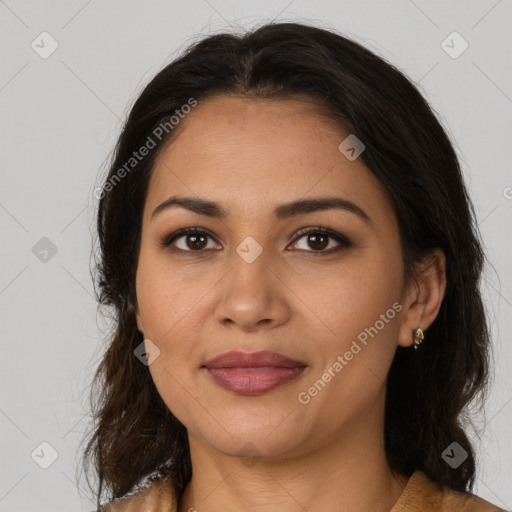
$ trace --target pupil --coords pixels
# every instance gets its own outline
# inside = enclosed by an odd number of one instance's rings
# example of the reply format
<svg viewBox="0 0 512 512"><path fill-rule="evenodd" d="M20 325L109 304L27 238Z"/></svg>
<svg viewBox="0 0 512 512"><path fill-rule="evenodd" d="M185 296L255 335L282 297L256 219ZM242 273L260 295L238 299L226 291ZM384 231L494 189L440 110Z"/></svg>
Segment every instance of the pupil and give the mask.
<svg viewBox="0 0 512 512"><path fill-rule="evenodd" d="M328 241L327 240L327 237L323 235L310 235L309 238L309 242L313 241L312 247L317 249L321 249L325 248L328 244L324 242ZM324 243L320 242L318 242L318 239L322 239ZM313 246L317 245L316 246L316 247Z"/></svg>
<svg viewBox="0 0 512 512"><path fill-rule="evenodd" d="M189 248L193 249L202 248L205 246L204 242L206 238L204 235L188 235L188 240L192 240L191 244L187 244ZM202 239L203 245L197 245L198 240L199 240Z"/></svg>

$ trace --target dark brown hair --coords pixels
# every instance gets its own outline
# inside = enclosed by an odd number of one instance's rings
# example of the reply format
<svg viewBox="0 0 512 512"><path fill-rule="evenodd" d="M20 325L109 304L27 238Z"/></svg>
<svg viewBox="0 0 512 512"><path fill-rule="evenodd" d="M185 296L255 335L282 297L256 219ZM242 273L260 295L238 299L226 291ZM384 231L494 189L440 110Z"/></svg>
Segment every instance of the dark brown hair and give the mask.
<svg viewBox="0 0 512 512"><path fill-rule="evenodd" d="M135 101L118 141L100 195L97 223L99 246L94 278L99 307L109 308L114 325L106 351L93 379L90 397L95 425L84 453L85 469L92 458L100 486L96 494L99 507L104 489L109 489L108 499L121 497L136 488L144 478L171 478L178 498L190 479L192 470L186 428L176 419L159 396L148 370L134 355L134 350L141 342L135 318L135 280L141 236L142 214L149 180L155 159L163 146L176 133L170 130L157 142L154 132L192 98L200 103L216 95L234 95L247 98L308 98L318 104L319 113L330 117L366 144L360 158L388 192L399 224L406 282L416 279L417 263L434 248L441 248L446 256L447 289L438 315L426 332L426 339L419 351L398 347L388 376L385 418L385 447L389 465L395 471L410 475L419 468L435 481L459 491L471 491L475 477L475 452L465 431L468 422L474 427L467 409L478 397L483 405L489 380L489 334L479 284L485 258L473 211L455 151L445 130L416 86L391 64L359 44L331 31L295 23L270 23L241 36L230 34L211 35L197 42L155 76ZM113 184L112 179L151 135L157 146ZM467 459L456 469L452 469L440 455L454 441L468 453Z"/></svg>

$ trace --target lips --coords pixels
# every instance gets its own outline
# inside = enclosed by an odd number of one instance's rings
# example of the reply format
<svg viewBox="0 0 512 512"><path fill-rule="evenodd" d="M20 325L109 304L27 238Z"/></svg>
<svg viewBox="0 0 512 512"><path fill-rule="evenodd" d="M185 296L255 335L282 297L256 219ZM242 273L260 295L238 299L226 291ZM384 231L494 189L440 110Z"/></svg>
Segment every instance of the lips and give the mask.
<svg viewBox="0 0 512 512"><path fill-rule="evenodd" d="M207 362L203 366L216 384L223 388L240 395L253 396L268 392L293 380L302 374L307 367L304 363L270 351L263 351L251 353L246 353L238 351L232 351L220 355Z"/></svg>
<svg viewBox="0 0 512 512"><path fill-rule="evenodd" d="M237 351L231 351L220 355L205 363L204 366L211 369L228 368L247 368L270 367L293 368L305 366L305 364L287 357L275 352L269 351L263 351L248 353Z"/></svg>

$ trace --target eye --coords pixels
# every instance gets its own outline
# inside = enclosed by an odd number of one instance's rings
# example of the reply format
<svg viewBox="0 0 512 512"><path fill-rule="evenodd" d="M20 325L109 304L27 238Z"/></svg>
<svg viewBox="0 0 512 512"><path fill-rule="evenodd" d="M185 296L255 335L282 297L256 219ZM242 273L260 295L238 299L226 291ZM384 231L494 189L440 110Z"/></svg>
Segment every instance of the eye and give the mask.
<svg viewBox="0 0 512 512"><path fill-rule="evenodd" d="M319 226L314 227L304 228L297 232L293 244L296 245L298 241L305 237L306 243L314 249L312 250L298 248L307 252L316 252L320 254L329 254L352 246L350 240L343 235L330 229ZM169 249L173 252L204 252L203 249L216 249L208 246L208 238L213 239L213 234L209 231L203 228L183 228L165 237L159 244L163 247L170 247L173 243L177 249ZM338 245L325 250L329 245L329 239L335 240ZM175 243L183 238L183 242Z"/></svg>
<svg viewBox="0 0 512 512"><path fill-rule="evenodd" d="M330 229L319 226L315 226L317 227L303 228L296 234L298 235L294 243L296 245L298 240L305 238L306 247L312 247L314 250L302 249L308 252L317 252L321 254L329 254L352 246L350 240L343 235ZM326 250L324 249L329 246L329 238L334 240L339 244Z"/></svg>
<svg viewBox="0 0 512 512"><path fill-rule="evenodd" d="M161 246L166 247L170 246L175 240L184 239L184 243L181 244L181 247L176 244L178 250L173 250L173 252L202 252L202 249L207 248L213 248L208 246L207 238L213 238L211 233L209 231L202 228L185 228L177 231L166 237L160 244Z"/></svg>

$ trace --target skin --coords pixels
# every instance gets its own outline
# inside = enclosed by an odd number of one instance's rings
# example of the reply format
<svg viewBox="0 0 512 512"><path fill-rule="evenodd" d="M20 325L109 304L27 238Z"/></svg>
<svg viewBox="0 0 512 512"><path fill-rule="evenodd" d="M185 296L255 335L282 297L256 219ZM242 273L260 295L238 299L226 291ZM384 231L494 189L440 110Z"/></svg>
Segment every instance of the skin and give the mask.
<svg viewBox="0 0 512 512"><path fill-rule="evenodd" d="M222 96L201 103L180 123L177 135L158 157L149 185L143 216L141 246L136 279L138 327L161 351L149 368L156 387L167 406L188 429L193 475L179 503L179 512L252 510L390 511L407 483L407 476L390 472L384 449L384 409L387 374L398 346L412 346L413 332L419 325L425 331L437 316L446 287L444 252L436 248L432 265L408 288L404 283L398 224L386 192L359 158L350 162L337 148L348 134L315 112L314 105L300 100L259 100ZM256 397L240 396L215 384L201 366L210 358L234 348L246 351L271 350L306 363L308 368L298 379ZM396 301L403 307L306 406L298 402L298 393L308 390L366 328L373 325ZM325 210L278 221L271 214L276 205L295 200L335 195L353 201L369 215L371 223L346 210ZM223 221L173 206L152 218L150 213L170 196L197 196L218 202L230 213ZM297 230L320 224L345 236L354 244L330 255L318 253L341 244L328 237L329 246L320 250L304 236L296 240ZM203 227L213 232L206 248L195 249L186 235L174 241L175 254L158 244L168 235L184 227ZM250 235L263 249L259 257L249 264L235 250Z"/></svg>

